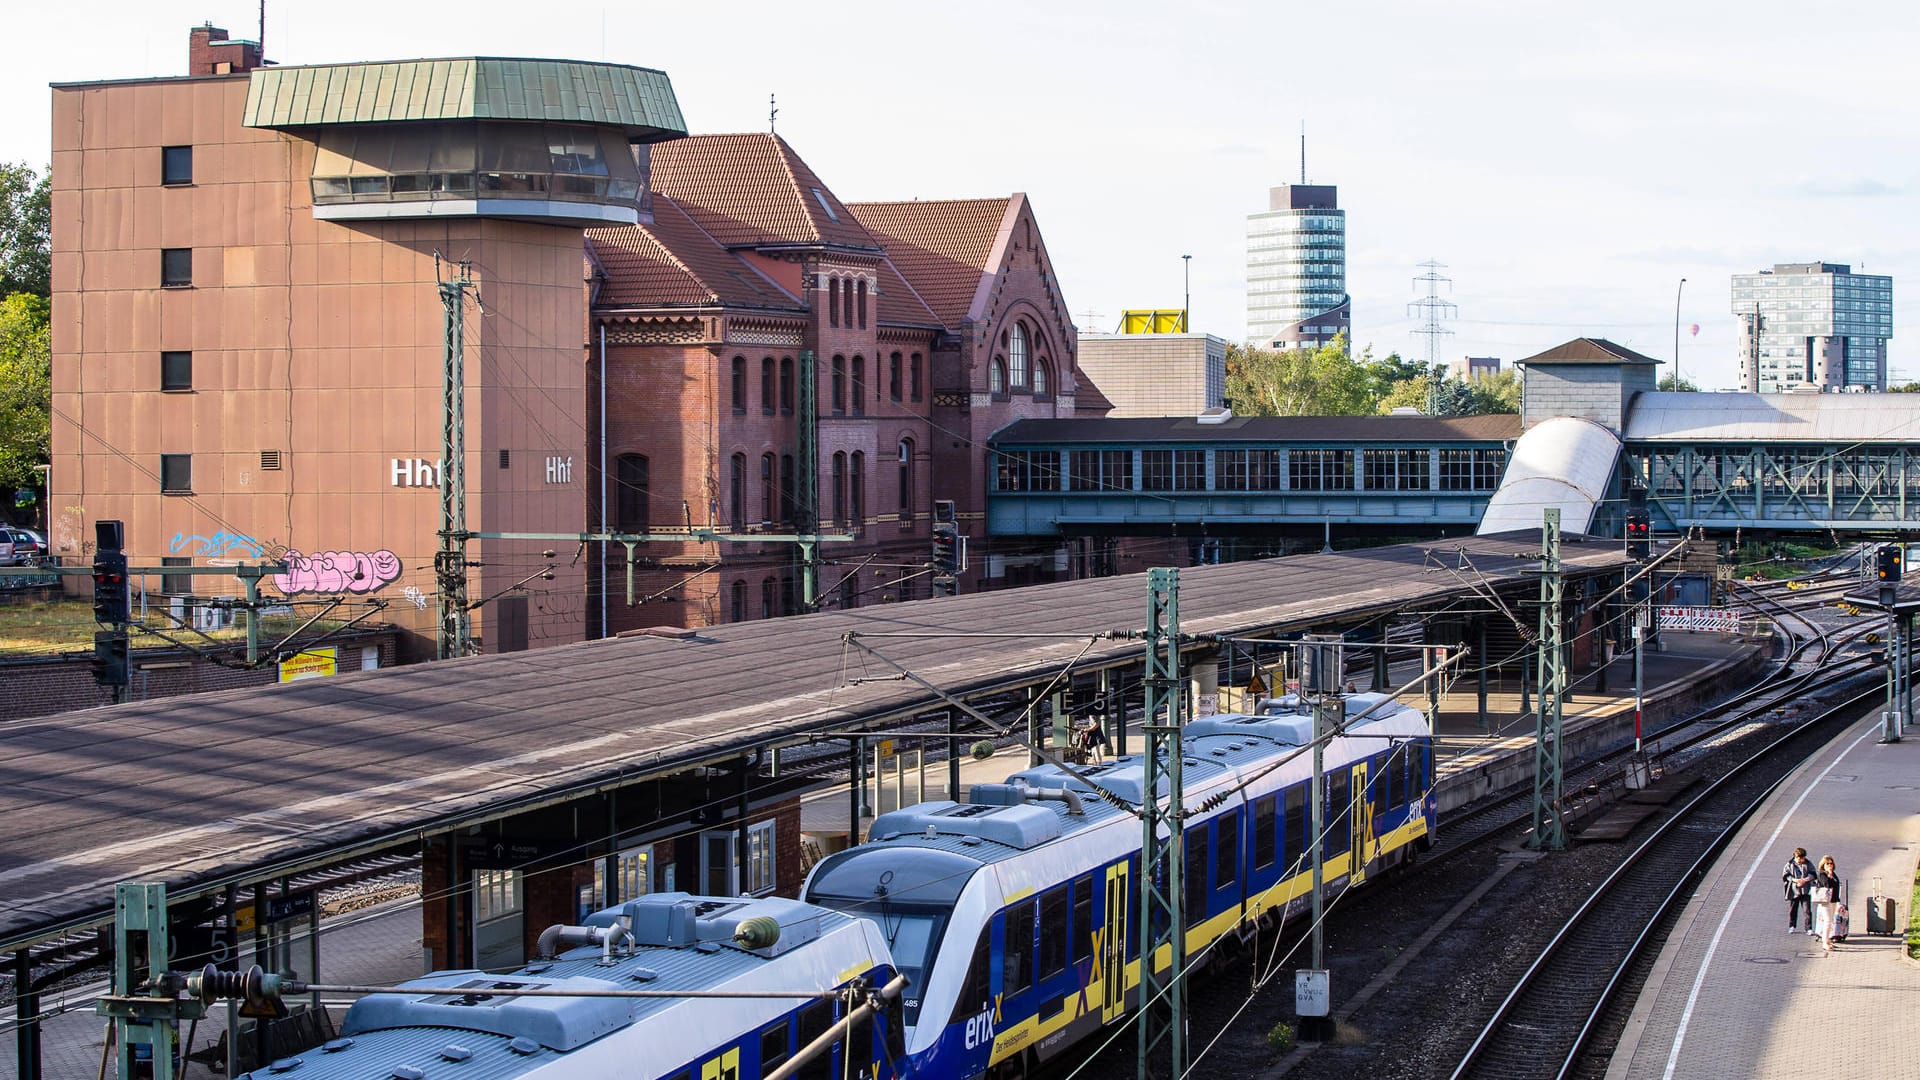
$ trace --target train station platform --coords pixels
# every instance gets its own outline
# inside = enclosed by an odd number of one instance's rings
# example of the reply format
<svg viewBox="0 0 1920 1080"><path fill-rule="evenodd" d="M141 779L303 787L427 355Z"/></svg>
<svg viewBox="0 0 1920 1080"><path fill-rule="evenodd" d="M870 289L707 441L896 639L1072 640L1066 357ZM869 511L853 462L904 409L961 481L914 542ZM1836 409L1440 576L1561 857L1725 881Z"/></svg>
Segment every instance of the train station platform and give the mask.
<svg viewBox="0 0 1920 1080"><path fill-rule="evenodd" d="M1911 1034L1911 1011L1920 999L1920 964L1907 958L1905 942L1920 834L1920 737L1882 745L1877 715L1858 722L1787 777L1719 858L1684 909L1640 996L1607 1072L1608 1080L1718 1080L1725 1077L1920 1077L1920 1039ZM1805 847L1815 861L1831 853L1849 888L1852 933L1830 954L1803 933L1788 935L1780 875L1795 846ZM1894 936L1867 935L1867 899L1879 883L1897 902Z"/></svg>

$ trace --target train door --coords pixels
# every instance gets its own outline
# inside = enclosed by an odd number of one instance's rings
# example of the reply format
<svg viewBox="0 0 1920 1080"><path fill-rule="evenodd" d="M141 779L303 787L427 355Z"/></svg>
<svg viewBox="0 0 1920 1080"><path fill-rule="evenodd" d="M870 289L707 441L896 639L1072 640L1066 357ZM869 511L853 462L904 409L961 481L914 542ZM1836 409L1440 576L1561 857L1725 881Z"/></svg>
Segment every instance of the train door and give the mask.
<svg viewBox="0 0 1920 1080"><path fill-rule="evenodd" d="M1096 960L1098 967L1097 976L1102 986L1101 1009L1102 1023L1112 1023L1124 1014L1126 1007L1126 974L1128 913L1132 895L1128 861L1122 860L1106 867L1104 919Z"/></svg>
<svg viewBox="0 0 1920 1080"><path fill-rule="evenodd" d="M1367 784L1368 764L1363 761L1354 766L1349 793L1351 808L1347 816L1351 824L1352 834L1350 848L1352 864L1350 884L1358 884L1365 879L1367 865L1373 855L1373 812Z"/></svg>

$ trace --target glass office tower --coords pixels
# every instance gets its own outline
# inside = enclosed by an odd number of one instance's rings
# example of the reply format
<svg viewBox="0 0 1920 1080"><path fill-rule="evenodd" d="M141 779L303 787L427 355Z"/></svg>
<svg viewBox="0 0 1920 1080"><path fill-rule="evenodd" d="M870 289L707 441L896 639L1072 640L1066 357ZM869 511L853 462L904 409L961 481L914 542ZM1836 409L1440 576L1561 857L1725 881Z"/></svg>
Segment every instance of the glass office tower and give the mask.
<svg viewBox="0 0 1920 1080"><path fill-rule="evenodd" d="M1777 264L1770 270L1732 276L1732 311L1740 321L1741 390L1770 393L1794 390L1886 390L1888 341L1892 336L1892 289L1890 276L1853 273L1848 265L1823 263Z"/></svg>
<svg viewBox="0 0 1920 1080"><path fill-rule="evenodd" d="M1298 184L1271 188L1269 211L1248 215L1247 290L1247 339L1253 346L1267 348L1314 347L1331 341L1336 335L1350 331L1350 303L1345 284L1345 223L1335 186Z"/></svg>

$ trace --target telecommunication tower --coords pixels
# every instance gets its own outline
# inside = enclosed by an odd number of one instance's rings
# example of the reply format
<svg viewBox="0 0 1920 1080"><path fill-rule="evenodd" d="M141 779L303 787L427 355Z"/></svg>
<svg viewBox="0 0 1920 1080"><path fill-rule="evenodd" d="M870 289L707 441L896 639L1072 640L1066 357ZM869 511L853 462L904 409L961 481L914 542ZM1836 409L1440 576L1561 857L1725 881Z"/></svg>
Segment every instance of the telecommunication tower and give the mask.
<svg viewBox="0 0 1920 1080"><path fill-rule="evenodd" d="M1442 320L1457 315L1457 306L1441 298L1442 287L1451 288L1451 279L1439 273L1446 265L1430 259L1418 265L1425 272L1414 279L1416 290L1425 285L1425 294L1408 304L1408 314L1420 317L1424 322L1411 333L1426 336L1426 363L1430 372L1439 362L1441 339L1454 333L1442 324Z"/></svg>

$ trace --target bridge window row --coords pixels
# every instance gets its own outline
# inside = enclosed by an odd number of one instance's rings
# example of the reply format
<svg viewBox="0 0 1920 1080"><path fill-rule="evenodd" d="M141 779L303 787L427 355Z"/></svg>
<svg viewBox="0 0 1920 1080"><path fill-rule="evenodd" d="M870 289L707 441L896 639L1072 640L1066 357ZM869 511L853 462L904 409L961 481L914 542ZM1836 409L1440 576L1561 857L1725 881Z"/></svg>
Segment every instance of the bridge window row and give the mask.
<svg viewBox="0 0 1920 1080"><path fill-rule="evenodd" d="M1138 450L994 450L993 489L999 492L1086 492L1128 490L1191 492L1354 491L1358 479L1364 491L1491 491L1497 488L1507 460L1507 451L1498 448L1430 449L1269 448L1204 450L1155 448Z"/></svg>
<svg viewBox="0 0 1920 1080"><path fill-rule="evenodd" d="M1690 449L1629 458L1630 466L1659 497L1673 498L1689 496L1697 500L1754 498L1817 500L1832 498L1898 497L1904 489L1908 497L1920 497L1920 459L1903 451L1885 452L1864 451L1824 452L1812 448L1774 452L1761 449L1733 449L1707 453Z"/></svg>

